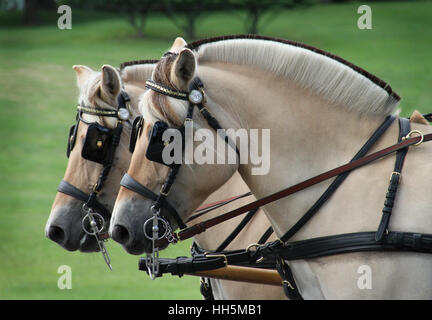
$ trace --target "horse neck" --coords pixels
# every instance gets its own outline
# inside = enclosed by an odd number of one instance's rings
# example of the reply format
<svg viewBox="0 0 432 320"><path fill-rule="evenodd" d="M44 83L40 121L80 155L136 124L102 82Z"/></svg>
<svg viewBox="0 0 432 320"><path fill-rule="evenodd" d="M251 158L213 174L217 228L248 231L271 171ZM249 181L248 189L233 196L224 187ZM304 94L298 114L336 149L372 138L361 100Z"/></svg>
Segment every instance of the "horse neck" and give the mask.
<svg viewBox="0 0 432 320"><path fill-rule="evenodd" d="M139 100L141 95L146 91L145 86L145 82L144 84L139 82L131 81L125 81L124 84L125 91L126 91L128 95L131 100L130 104L131 110L130 110L132 114L131 117L131 122L137 116L141 114L138 107L139 105Z"/></svg>
<svg viewBox="0 0 432 320"><path fill-rule="evenodd" d="M200 68L200 76L205 84L211 103L210 109L225 128L270 129L270 169L267 175L253 175L251 170L253 166L249 158L248 164L239 165L239 173L256 197L260 198L350 161L350 160L384 119L386 115L361 114L354 110L349 112L346 106L334 105L317 95L288 80L277 78L273 75L243 66L213 63ZM330 183L326 182L299 193L294 197L285 198L268 205L264 208L278 235L283 234L320 195ZM393 125L377 146L393 143L398 130ZM223 120L228 116L231 120Z"/></svg>

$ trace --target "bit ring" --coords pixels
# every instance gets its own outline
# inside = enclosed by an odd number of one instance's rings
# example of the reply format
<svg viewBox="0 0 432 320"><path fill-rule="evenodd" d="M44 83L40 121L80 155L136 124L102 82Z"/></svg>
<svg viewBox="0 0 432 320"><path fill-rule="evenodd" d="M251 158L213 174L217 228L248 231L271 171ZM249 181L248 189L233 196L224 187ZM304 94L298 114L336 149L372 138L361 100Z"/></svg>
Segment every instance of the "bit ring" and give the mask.
<svg viewBox="0 0 432 320"><path fill-rule="evenodd" d="M93 212L88 212L84 217L82 220L82 227L85 233L89 234L90 235L95 235L99 233L103 230L105 225L105 221L103 217L99 213ZM87 219L91 222L89 222L91 228L93 227L92 223L93 221L97 224L93 226L96 228L96 230L91 229L91 230L90 231L86 229L85 224L86 219ZM97 223L96 221L98 218L101 222L101 227L99 227ZM90 215L93 215L93 220L92 222L90 218Z"/></svg>
<svg viewBox="0 0 432 320"><path fill-rule="evenodd" d="M168 228L168 223L163 219L159 217L152 217L145 221L143 228L144 234L146 238L153 241L154 240L158 240L162 239L166 237L169 229ZM165 231L163 235L154 239L153 236L148 235L146 228L147 228L147 224L151 222L152 223L153 223L153 219L157 219L158 223L160 221L165 229ZM152 230L153 232L153 228L152 226Z"/></svg>

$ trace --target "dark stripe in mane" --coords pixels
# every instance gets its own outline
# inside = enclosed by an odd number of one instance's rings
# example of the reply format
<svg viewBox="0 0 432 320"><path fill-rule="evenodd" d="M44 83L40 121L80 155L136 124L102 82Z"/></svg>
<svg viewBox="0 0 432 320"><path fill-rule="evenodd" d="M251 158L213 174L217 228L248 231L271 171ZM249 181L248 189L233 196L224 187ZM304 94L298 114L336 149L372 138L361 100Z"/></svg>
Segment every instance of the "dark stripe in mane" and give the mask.
<svg viewBox="0 0 432 320"><path fill-rule="evenodd" d="M147 59L145 60L135 60L121 63L120 66L120 68L121 70L125 68L125 67L142 64L154 64L159 62L159 60L155 59Z"/></svg>
<svg viewBox="0 0 432 320"><path fill-rule="evenodd" d="M359 67L351 63L340 57L320 49L301 43L294 41L264 36L256 35L229 35L225 36L215 37L199 40L191 43L187 45L187 48L194 50L198 49L202 45L226 40L243 39L265 40L277 42L291 45L309 50L322 55L326 56L343 64L351 68L367 78L380 87L387 91L388 94L398 101L400 100L400 96L392 90L391 86L384 81L374 75Z"/></svg>

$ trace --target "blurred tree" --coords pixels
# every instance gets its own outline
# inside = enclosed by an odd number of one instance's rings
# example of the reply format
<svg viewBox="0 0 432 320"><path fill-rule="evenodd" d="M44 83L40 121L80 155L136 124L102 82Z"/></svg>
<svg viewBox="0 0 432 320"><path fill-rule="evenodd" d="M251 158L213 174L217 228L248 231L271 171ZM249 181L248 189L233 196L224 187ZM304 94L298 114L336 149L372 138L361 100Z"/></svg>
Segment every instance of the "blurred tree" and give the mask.
<svg viewBox="0 0 432 320"><path fill-rule="evenodd" d="M29 25L35 25L40 23L41 21L39 14L39 10L42 9L53 9L54 7L54 0L25 0L24 5L24 24Z"/></svg>
<svg viewBox="0 0 432 320"><path fill-rule="evenodd" d="M159 3L151 0L94 0L90 1L82 0L56 0L58 5L63 4L69 5L73 8L77 8L95 10L99 9L102 10L116 12L122 12L126 15L129 22L136 32L139 37L143 37L146 23L148 16L153 8Z"/></svg>
<svg viewBox="0 0 432 320"><path fill-rule="evenodd" d="M261 20L264 15L270 14L270 19L267 19L267 23L273 19L274 15L278 14L284 10L293 8L299 6L305 6L317 2L317 0L227 0L231 8L243 11L245 11L247 15L246 20L246 29L247 33L254 34L258 34L260 23L262 26Z"/></svg>
<svg viewBox="0 0 432 320"><path fill-rule="evenodd" d="M196 40L196 28L197 20L202 18L211 11L220 10L228 0L163 0L163 11L166 15L178 28L182 30L187 40Z"/></svg>
<svg viewBox="0 0 432 320"><path fill-rule="evenodd" d="M144 37L144 29L149 15L151 10L155 5L155 1L149 0L114 0L113 3L118 9L126 13L127 16L130 23L136 32L139 37Z"/></svg>
<svg viewBox="0 0 432 320"><path fill-rule="evenodd" d="M40 22L40 18L38 13L39 7L39 2L36 0L27 0L25 1L24 10L24 24L29 25L34 25L39 23Z"/></svg>

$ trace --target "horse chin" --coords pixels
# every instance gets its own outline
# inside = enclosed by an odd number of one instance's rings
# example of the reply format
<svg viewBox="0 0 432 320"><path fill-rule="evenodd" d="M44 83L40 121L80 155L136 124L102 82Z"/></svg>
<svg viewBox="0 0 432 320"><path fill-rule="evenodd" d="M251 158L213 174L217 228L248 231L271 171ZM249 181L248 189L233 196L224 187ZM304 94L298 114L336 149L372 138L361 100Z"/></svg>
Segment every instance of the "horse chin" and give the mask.
<svg viewBox="0 0 432 320"><path fill-rule="evenodd" d="M145 243L137 241L134 241L125 245L122 245L125 251L130 254L135 255L140 255L146 253L151 253L152 251L152 246L150 242L145 242Z"/></svg>
<svg viewBox="0 0 432 320"><path fill-rule="evenodd" d="M86 234L81 238L79 249L80 252L88 253L93 252L98 252L101 250L100 249L96 240L95 236Z"/></svg>

